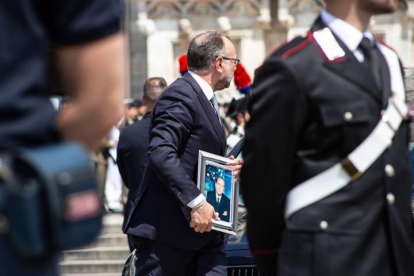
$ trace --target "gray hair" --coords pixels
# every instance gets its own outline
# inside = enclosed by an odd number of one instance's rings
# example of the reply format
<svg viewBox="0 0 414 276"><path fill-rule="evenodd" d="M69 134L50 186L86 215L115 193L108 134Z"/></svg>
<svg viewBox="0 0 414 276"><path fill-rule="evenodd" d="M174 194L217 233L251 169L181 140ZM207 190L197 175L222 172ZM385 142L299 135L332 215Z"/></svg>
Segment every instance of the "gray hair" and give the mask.
<svg viewBox="0 0 414 276"><path fill-rule="evenodd" d="M212 65L218 56L225 56L226 52L224 48L223 36L230 40L229 36L225 34L215 31L207 31L202 33L201 33L194 37L191 42L188 49L187 56L188 69L192 71L198 71L204 73L209 72Z"/></svg>

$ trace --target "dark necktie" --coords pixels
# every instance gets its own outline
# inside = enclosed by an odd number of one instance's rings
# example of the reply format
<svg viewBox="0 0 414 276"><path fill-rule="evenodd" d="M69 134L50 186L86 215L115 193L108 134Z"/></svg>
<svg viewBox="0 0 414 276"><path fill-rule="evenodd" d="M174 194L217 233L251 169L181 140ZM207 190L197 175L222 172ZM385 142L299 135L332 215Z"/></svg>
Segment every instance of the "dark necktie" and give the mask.
<svg viewBox="0 0 414 276"><path fill-rule="evenodd" d="M381 91L382 86L381 67L384 63L385 62L384 58L381 53L376 46L369 38L365 37L364 37L361 42L359 46L359 47L362 51L364 55L364 59L363 63L372 74L374 78L377 87Z"/></svg>
<svg viewBox="0 0 414 276"><path fill-rule="evenodd" d="M210 99L210 101L212 104L215 110L215 112L217 116L220 123L221 124L222 124L221 121L219 114L219 106L215 95L214 94L213 98Z"/></svg>

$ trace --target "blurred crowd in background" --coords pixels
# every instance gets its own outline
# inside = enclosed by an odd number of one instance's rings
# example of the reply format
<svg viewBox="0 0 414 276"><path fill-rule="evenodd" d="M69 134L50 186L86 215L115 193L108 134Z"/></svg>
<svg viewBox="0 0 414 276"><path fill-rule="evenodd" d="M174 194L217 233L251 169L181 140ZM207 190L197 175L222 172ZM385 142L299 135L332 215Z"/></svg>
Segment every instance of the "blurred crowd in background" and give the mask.
<svg viewBox="0 0 414 276"><path fill-rule="evenodd" d="M127 126L141 120L147 112L147 108L143 103L141 99L133 98L124 99L125 113L122 119L111 130L102 142L99 148L91 154L91 161L93 162L96 175L100 185L102 193L102 199L106 212L113 213L122 213L128 197L128 189L123 183L117 164L117 147L120 135L123 129ZM243 138L245 125L250 117L248 110L249 94L244 94L249 92L250 86L248 90L240 91L240 98L237 99L233 98L231 102L219 103L220 115L226 132L227 140L227 153L229 153L236 144ZM55 102L56 109L62 110L72 103L70 97L66 96Z"/></svg>

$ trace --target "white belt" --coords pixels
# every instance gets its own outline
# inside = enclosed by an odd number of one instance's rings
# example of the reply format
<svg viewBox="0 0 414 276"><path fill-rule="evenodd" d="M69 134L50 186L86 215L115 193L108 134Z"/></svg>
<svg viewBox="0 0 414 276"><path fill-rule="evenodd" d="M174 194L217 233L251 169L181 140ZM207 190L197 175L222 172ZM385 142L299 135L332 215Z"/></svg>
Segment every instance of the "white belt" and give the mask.
<svg viewBox="0 0 414 276"><path fill-rule="evenodd" d="M394 95L389 98L389 103L387 109L383 113L380 121L368 137L352 152L341 162L321 173L309 179L295 187L288 193L285 208L285 219L287 220L292 214L301 209L330 195L346 186L349 183L354 181L360 177L378 158L390 144L403 119L407 118L408 109L404 101Z"/></svg>

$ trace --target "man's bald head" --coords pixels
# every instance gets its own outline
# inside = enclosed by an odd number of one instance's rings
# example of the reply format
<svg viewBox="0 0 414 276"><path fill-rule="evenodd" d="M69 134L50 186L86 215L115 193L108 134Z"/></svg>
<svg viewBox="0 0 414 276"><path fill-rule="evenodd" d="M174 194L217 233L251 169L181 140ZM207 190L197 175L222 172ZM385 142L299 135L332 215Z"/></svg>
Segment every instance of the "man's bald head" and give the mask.
<svg viewBox="0 0 414 276"><path fill-rule="evenodd" d="M160 77L158 77L148 78L144 85L144 98L146 102L146 105L148 110L152 110L153 107L155 102L158 98L159 96L167 86L167 84L164 78Z"/></svg>

